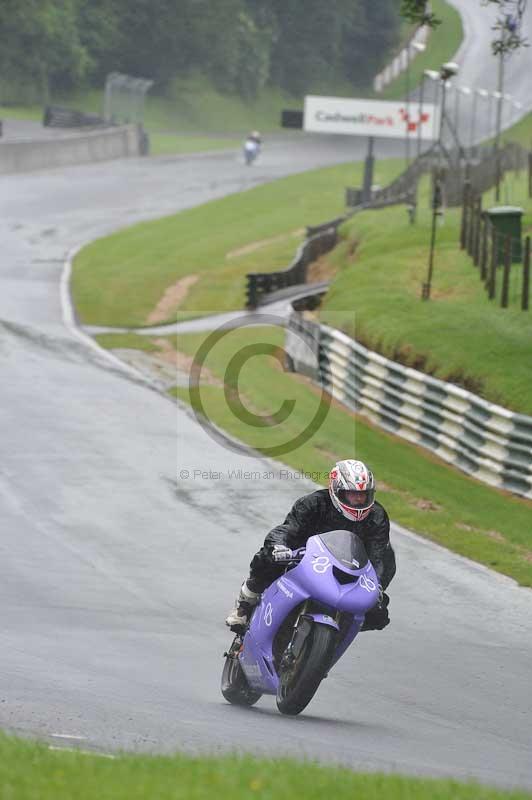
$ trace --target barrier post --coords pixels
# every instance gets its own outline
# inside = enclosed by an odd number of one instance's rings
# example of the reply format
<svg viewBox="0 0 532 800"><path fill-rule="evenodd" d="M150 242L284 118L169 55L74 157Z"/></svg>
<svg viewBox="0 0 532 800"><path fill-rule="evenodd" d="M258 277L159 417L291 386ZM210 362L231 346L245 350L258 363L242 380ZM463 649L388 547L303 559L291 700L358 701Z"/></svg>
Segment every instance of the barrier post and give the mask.
<svg viewBox="0 0 532 800"><path fill-rule="evenodd" d="M522 310L529 310L529 293L530 271L530 236L526 236L525 243L523 261L523 272L522 295L522 299L521 306Z"/></svg>
<svg viewBox="0 0 532 800"><path fill-rule="evenodd" d="M512 260L512 240L510 235L507 235L505 239L504 261L503 278L501 297L501 308L507 308L508 306L509 284L510 272Z"/></svg>
<svg viewBox="0 0 532 800"><path fill-rule="evenodd" d="M471 186L470 181L466 180L464 183L463 191L462 212L461 224L460 239L460 248L463 250L466 246L467 233L468 207Z"/></svg>
<svg viewBox="0 0 532 800"><path fill-rule="evenodd" d="M252 273L248 273L246 277L247 278L246 299L246 307L249 309L255 309L257 306L257 278L256 274Z"/></svg>
<svg viewBox="0 0 532 800"><path fill-rule="evenodd" d="M467 233L467 237L466 246L468 255L472 256L473 240L474 226L475 206L475 202L474 198L470 195L468 204L469 208L468 212Z"/></svg>
<svg viewBox="0 0 532 800"><path fill-rule="evenodd" d="M475 220L474 247L473 253L473 257L474 265L477 266L479 265L480 248L480 234L482 206L482 198L483 197L479 196L477 202Z"/></svg>
<svg viewBox="0 0 532 800"><path fill-rule="evenodd" d="M488 221L485 214L482 219L482 241L480 261L480 276L483 282L485 281L487 272L488 243Z"/></svg>
<svg viewBox="0 0 532 800"><path fill-rule="evenodd" d="M496 286L497 252L498 246L498 233L492 225L492 244L490 268L488 283L488 295L489 299L495 298Z"/></svg>

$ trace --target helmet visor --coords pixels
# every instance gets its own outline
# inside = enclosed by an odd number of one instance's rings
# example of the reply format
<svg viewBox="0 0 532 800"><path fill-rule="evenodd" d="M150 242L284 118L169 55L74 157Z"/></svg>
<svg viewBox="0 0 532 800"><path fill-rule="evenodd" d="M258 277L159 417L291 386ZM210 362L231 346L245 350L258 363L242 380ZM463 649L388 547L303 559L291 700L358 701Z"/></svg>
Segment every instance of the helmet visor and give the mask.
<svg viewBox="0 0 532 800"><path fill-rule="evenodd" d="M337 493L338 500L343 505L356 510L365 509L373 505L375 492L374 489L363 490L341 489Z"/></svg>

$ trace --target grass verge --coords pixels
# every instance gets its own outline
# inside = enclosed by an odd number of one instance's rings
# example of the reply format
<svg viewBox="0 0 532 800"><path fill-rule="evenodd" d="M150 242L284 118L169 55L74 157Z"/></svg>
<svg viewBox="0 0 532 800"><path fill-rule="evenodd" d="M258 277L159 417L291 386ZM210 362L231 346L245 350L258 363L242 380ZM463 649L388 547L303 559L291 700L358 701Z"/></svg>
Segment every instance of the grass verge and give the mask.
<svg viewBox="0 0 532 800"><path fill-rule="evenodd" d="M291 800L295 797L317 800L332 794L339 800L362 796L367 800L380 800L384 797L394 800L531 800L528 792L495 790L472 783L461 783L451 780L418 779L392 775L354 773L346 769L321 766L314 763L299 763L288 759L261 760L250 757L201 758L178 755L172 757L142 756L118 756L112 760L78 752L50 751L46 745L24 741L0 735L0 796L14 800L66 800L75 797L79 800L140 800L162 798L177 800L207 800L215 796L221 800L271 800Z"/></svg>
<svg viewBox="0 0 532 800"><path fill-rule="evenodd" d="M420 300L422 282L426 281L431 219L428 198L428 180L421 191L417 224L405 225L405 210L400 206L382 211L368 211L356 216L343 226L344 241L329 258L337 270L337 276L324 301L320 319L344 330L373 350L446 380L460 384L489 400L525 414L532 414L532 364L530 357L532 342L532 313L519 310L522 265L514 265L510 282L510 308L502 309L499 302L490 301L471 258L459 248L460 209L448 209L438 232L430 303ZM525 207L524 229L532 227L532 201L527 198L526 177L509 174L502 189L503 201ZM484 208L494 205L493 191L485 194ZM498 281L500 299L501 274L499 270Z"/></svg>
<svg viewBox="0 0 532 800"><path fill-rule="evenodd" d="M525 586L532 586L532 553L529 534L532 503L488 487L449 467L426 451L382 431L334 401L323 423L305 442L278 457L290 467L310 473L322 484L333 460L343 457L356 457L368 462L375 471L379 486L378 495L395 521L452 550L510 576ZM283 333L279 328L240 328L227 334L212 349L205 363L209 378L201 388L201 398L207 417L235 437L256 448L271 447L290 441L309 425L319 407L321 394L318 388L301 376L284 373L274 355L258 355L247 360L237 376L228 377L227 368L233 356L244 348L259 344L268 344L275 355L283 345ZM195 355L206 335L187 335L165 337L172 347L189 358ZM252 420L241 419L228 407L224 390L224 379L230 396L235 397L237 392L247 410L264 418L259 426ZM293 410L285 421L279 423L276 413L286 399L294 402ZM121 346L120 339L108 335L97 340L109 348ZM171 393L190 404L189 388L177 387Z"/></svg>
<svg viewBox="0 0 532 800"><path fill-rule="evenodd" d="M245 301L245 274L250 271L286 268L292 260L298 243L295 231L302 233L302 226L319 223L343 213L343 198L346 181L360 182L362 165L354 164L348 168L344 165L314 171L286 178L200 206L154 222L142 223L92 243L76 256L73 267L72 290L77 311L83 323L133 327L147 324L148 317L168 288L187 275L198 275L199 280L160 322L175 320L177 310L198 314L216 309L220 311L242 308ZM375 180L384 185L401 170L401 160L378 163Z"/></svg>
<svg viewBox="0 0 532 800"><path fill-rule="evenodd" d="M460 210L448 209L442 226L438 228L432 299L428 304L420 301L421 284L426 278L431 215L428 205L428 181L423 182L416 225L408 226L404 205L357 215L342 227L343 242L317 266L326 270L316 278L337 275L321 311L321 319L345 330L372 349L439 377L462 385L489 400L525 414L532 414L532 366L529 356L532 339L532 313L518 310L520 279L518 264L513 267L508 310L489 300L471 259L459 249ZM176 288L175 300L159 319L160 323L174 320L177 314L191 316L244 307L245 273L285 268L292 260L302 233L301 225L334 217L342 211L341 200L346 179L345 165L294 176L157 221L138 225L91 244L75 258L72 289L79 316L86 323L133 327L149 324L150 315L170 287ZM520 203L525 207L524 229L532 229L532 201L527 199L525 176L508 175L502 187L503 202ZM400 161L380 163L377 179L382 183L400 169ZM198 278L184 296L179 291L179 281L191 274ZM485 208L493 203L493 193L485 194ZM352 168L354 183L359 179L358 166Z"/></svg>

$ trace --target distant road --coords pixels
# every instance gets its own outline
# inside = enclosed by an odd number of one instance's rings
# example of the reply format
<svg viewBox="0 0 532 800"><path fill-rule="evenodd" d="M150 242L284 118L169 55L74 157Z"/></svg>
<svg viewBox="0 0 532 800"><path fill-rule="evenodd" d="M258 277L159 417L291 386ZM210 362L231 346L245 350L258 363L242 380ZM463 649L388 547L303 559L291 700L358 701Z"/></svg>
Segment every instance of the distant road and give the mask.
<svg viewBox="0 0 532 800"><path fill-rule="evenodd" d="M461 15L464 32L464 39L458 51L453 58L459 65L460 69L456 78L452 81L453 85L470 89L483 89L491 93L498 89L498 59L491 52L491 42L496 34L492 29L497 17L496 8L482 5L480 0L447 0ZM532 47L525 47L505 58L504 94L512 95L513 100L522 104L522 109L516 109L508 99L503 105L502 128L507 128L532 109ZM447 110L452 120L458 120L458 128L463 145L469 146L472 132L471 123L473 105L471 96L460 95L457 107L455 94L452 89L448 94ZM475 142L494 136L496 121L496 100L479 97L476 104L474 135ZM532 7L530 1L523 22L523 33L532 44ZM434 85L429 81L425 82L425 98L434 98ZM437 69L442 65L434 64L432 69ZM413 96L418 97L417 89Z"/></svg>
<svg viewBox="0 0 532 800"><path fill-rule="evenodd" d="M497 9L493 6L482 6L480 0L446 0L460 12L464 28L464 40L456 56L456 60L460 66L459 85L483 88L494 92L497 88L498 59L491 53L490 42L497 34L492 29L497 17ZM532 47L524 47L505 58L505 92L510 94L524 105L524 110L532 111ZM532 45L532 6L529 0L523 23L523 33Z"/></svg>

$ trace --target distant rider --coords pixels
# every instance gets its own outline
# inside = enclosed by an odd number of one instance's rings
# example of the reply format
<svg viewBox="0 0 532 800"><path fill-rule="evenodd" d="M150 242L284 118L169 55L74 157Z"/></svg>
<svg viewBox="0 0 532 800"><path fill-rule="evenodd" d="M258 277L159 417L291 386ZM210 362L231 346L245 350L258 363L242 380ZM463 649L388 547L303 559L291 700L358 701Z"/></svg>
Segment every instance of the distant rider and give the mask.
<svg viewBox="0 0 532 800"><path fill-rule="evenodd" d="M363 462L350 459L337 462L329 474L329 489L321 489L302 497L296 501L283 523L272 529L265 538L264 545L251 560L249 576L242 586L234 608L226 619L228 627L245 627L248 623L252 609L259 602L261 593L284 572L292 551L304 546L309 536L335 530L350 530L361 538L378 577L381 591L380 601L374 609L367 613L362 630L379 630L389 624L388 608L389 598L384 592L394 576L396 569L395 556L389 540L390 525L388 516L383 506L375 500L375 482L373 474Z"/></svg>
<svg viewBox="0 0 532 800"><path fill-rule="evenodd" d="M244 144L244 152L246 163L249 164L258 156L260 149L262 140L259 131L254 130L248 134Z"/></svg>

